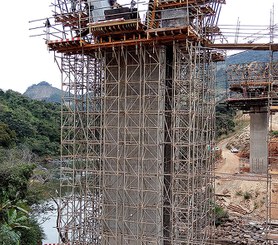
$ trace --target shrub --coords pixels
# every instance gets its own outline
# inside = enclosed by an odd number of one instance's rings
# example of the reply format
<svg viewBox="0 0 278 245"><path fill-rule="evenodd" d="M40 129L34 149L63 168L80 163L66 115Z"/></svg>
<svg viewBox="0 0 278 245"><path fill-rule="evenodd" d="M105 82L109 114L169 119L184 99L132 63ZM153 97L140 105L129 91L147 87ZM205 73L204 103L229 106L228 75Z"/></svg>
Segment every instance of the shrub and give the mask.
<svg viewBox="0 0 278 245"><path fill-rule="evenodd" d="M243 196L245 200L248 200L252 198L252 194L251 193L246 191Z"/></svg>
<svg viewBox="0 0 278 245"><path fill-rule="evenodd" d="M223 208L219 205L218 204L214 204L214 208L215 220L215 225L218 226L225 222L226 222L226 221L229 217L228 212Z"/></svg>
<svg viewBox="0 0 278 245"><path fill-rule="evenodd" d="M242 190L240 190L236 192L236 196L243 196L243 194Z"/></svg>

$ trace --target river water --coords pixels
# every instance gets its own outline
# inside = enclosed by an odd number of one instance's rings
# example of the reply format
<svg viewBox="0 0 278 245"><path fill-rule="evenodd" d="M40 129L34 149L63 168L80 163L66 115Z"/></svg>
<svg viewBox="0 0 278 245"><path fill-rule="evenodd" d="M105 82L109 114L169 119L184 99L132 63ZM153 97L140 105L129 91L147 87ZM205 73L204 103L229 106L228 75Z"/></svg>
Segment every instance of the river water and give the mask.
<svg viewBox="0 0 278 245"><path fill-rule="evenodd" d="M42 227L46 236L46 237L42 244L53 244L58 243L58 233L56 228L56 221L57 215L56 210L52 211L49 211L44 214L41 218L42 219L47 219L42 225ZM53 205L55 205L54 202Z"/></svg>

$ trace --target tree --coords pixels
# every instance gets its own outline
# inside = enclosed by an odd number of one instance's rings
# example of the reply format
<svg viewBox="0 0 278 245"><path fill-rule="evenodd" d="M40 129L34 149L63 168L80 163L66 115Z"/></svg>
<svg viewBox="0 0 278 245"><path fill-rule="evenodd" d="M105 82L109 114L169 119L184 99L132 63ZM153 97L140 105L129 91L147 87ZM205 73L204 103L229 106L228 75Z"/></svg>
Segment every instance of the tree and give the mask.
<svg viewBox="0 0 278 245"><path fill-rule="evenodd" d="M39 225L29 213L32 202L28 201L29 182L33 172L35 165L31 164L16 164L12 165L5 165L5 168L0 168L0 245L37 245L44 238L44 233Z"/></svg>
<svg viewBox="0 0 278 245"><path fill-rule="evenodd" d="M25 223L28 219L28 211L21 206L23 206L20 200L15 204L10 200L8 198L8 194L4 192L0 195L0 244L3 245L18 245L20 241L21 234L20 229L23 230L27 230L30 228L25 225Z"/></svg>
<svg viewBox="0 0 278 245"><path fill-rule="evenodd" d="M26 223L25 224L30 228L28 229L19 229L21 233L20 241L20 245L38 245L44 238L44 234L43 230L35 219L36 218L30 217Z"/></svg>
<svg viewBox="0 0 278 245"><path fill-rule="evenodd" d="M27 196L28 188L29 181L32 175L35 165L33 164L19 164L11 165L11 163L6 163L8 164L2 164L2 166L0 169L0 201L1 199L1 193L5 193L10 201L25 200L26 196Z"/></svg>
<svg viewBox="0 0 278 245"><path fill-rule="evenodd" d="M0 203L0 245L36 245L40 243L44 237L44 233L42 229L38 223L34 218L30 216L27 210L19 206L12 204L11 200L7 200L3 203Z"/></svg>
<svg viewBox="0 0 278 245"><path fill-rule="evenodd" d="M226 135L229 133L234 131L235 125L234 121L233 120L235 115L235 111L232 109L227 107L226 105L221 104L216 106L216 136L219 137L222 135Z"/></svg>
<svg viewBox="0 0 278 245"><path fill-rule="evenodd" d="M40 156L55 156L59 155L60 131L60 105L33 100L11 90L4 92L0 90L0 147L9 147L13 144L19 145L24 144L30 148L32 152Z"/></svg>
<svg viewBox="0 0 278 245"><path fill-rule="evenodd" d="M20 243L20 234L19 232L12 229L7 224L4 224L0 225L0 244L3 245L19 245Z"/></svg>
<svg viewBox="0 0 278 245"><path fill-rule="evenodd" d="M11 130L7 124L0 122L0 146L7 147L11 146L14 142L15 143L16 138L16 134L14 130Z"/></svg>

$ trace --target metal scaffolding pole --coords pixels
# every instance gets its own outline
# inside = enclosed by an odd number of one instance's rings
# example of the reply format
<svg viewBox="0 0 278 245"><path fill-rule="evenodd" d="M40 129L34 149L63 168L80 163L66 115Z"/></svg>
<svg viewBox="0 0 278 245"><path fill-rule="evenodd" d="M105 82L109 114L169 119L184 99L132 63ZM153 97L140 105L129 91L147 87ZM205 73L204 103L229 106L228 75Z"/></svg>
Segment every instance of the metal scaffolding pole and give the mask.
<svg viewBox="0 0 278 245"><path fill-rule="evenodd" d="M47 37L60 36L59 41L47 40L48 47L55 53L62 75L63 98L61 130L61 181L58 226L61 243L68 245L125 245L157 245L210 244L211 238L210 229L214 222L213 211L213 175L214 163L213 159L214 135L214 109L215 61L223 60L223 55L207 47L207 43L212 43L220 32L216 25L223 1L150 1L146 19L141 22L139 12L126 6L116 9L98 5L99 1L77 0L73 9L71 0L57 0L54 4L54 15L50 22L56 22L47 27Z"/></svg>
<svg viewBox="0 0 278 245"><path fill-rule="evenodd" d="M63 96L64 108L62 114L62 137L61 198L61 211L60 230L66 240L80 242L72 244L89 244L93 242L101 244L181 244L203 244L208 236L208 229L211 224L212 210L211 206L213 182L212 174L213 164L210 148L214 143L214 66L210 60L210 52L191 43L187 43L186 47L175 44L171 47L160 46L131 48L122 48L96 53L96 57L83 55L67 56L62 57L63 83L64 92Z"/></svg>

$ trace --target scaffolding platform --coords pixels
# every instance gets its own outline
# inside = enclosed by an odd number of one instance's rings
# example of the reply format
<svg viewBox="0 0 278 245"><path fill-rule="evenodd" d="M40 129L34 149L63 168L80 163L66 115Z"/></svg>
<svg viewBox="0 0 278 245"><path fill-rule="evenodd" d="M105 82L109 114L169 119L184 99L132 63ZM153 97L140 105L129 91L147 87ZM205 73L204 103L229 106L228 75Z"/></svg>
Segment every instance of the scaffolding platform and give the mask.
<svg viewBox="0 0 278 245"><path fill-rule="evenodd" d="M76 45L76 42L67 39L63 40L48 41L47 44L50 50L57 51L61 53L80 53L82 49L85 53L101 48L109 48L123 46L135 46L141 44L161 44L161 45L177 41L189 40L195 42L200 41L204 43L209 42L207 39L202 40L201 36L196 32L192 26L186 26L182 28L158 28L145 31L144 26L133 20L125 20L121 19L116 21L114 20L101 23L89 24L89 30L95 34L98 33L98 37L96 37L93 43L88 43L81 39L80 40L82 45ZM214 52L212 55L213 60L218 61L223 61L225 56L223 54ZM136 31L131 29L137 25L138 30Z"/></svg>
<svg viewBox="0 0 278 245"><path fill-rule="evenodd" d="M47 45L49 49L49 50L54 51L58 51L65 49L69 49L74 48L74 49L78 48L78 49L86 44L88 44L83 39L79 37L74 37L76 38L66 39L62 39L51 41L47 41Z"/></svg>
<svg viewBox="0 0 278 245"><path fill-rule="evenodd" d="M195 6L208 4L209 2L210 4L211 0L165 0L158 5L158 9L167 9L171 8L171 9L175 8L179 8L186 7L189 5L195 5ZM221 4L226 2L223 0L218 0L217 2L221 3Z"/></svg>
<svg viewBox="0 0 278 245"><path fill-rule="evenodd" d="M259 43L211 43L213 44L209 44L209 47L218 49L229 50L247 50L266 51L278 51L278 44Z"/></svg>
<svg viewBox="0 0 278 245"><path fill-rule="evenodd" d="M265 113L269 110L273 113L277 110L273 107L271 111L271 106L275 106L278 105L278 92L277 73L276 68L278 63L276 62L271 63L271 67L268 62L252 62L250 63L243 63L230 65L227 70L227 77L229 84L230 95L226 102L229 106L245 111L247 113L257 112L260 113L262 112Z"/></svg>
<svg viewBox="0 0 278 245"><path fill-rule="evenodd" d="M88 27L89 27L91 33L96 37L98 41L105 37L109 37L112 39L120 40L124 40L130 37L134 38L134 36L144 36L146 27L140 22L140 20L135 19L131 19L127 20L123 18L119 18L117 19L107 20L98 22L88 23Z"/></svg>
<svg viewBox="0 0 278 245"><path fill-rule="evenodd" d="M239 82L231 83L229 87L230 91L233 92L242 93L243 95L243 97L264 97L268 92L270 88L273 83L269 81L242 81L244 82Z"/></svg>
<svg viewBox="0 0 278 245"><path fill-rule="evenodd" d="M61 14L54 15L54 19L56 23L60 23L65 27L70 27L75 28L73 27L81 26L86 27L87 22L89 17L88 13L83 11L78 11L80 12L73 12Z"/></svg>
<svg viewBox="0 0 278 245"><path fill-rule="evenodd" d="M180 35L188 37L188 39L194 40L196 41L200 39L200 35L197 32L193 27L189 25L190 26L178 27L173 27L159 28L147 30L147 32L148 36L152 38L156 38L168 36L180 36Z"/></svg>
<svg viewBox="0 0 278 245"><path fill-rule="evenodd" d="M243 112L245 113L267 113L268 111L268 106L271 111L271 107L269 106L270 101L269 97L265 96L267 97L259 97L239 98L228 98L226 101L227 105L233 108L234 108L245 111ZM272 104L277 104L278 102L278 98L274 98L270 100ZM277 109L277 107L273 107L272 110L273 108L272 112L275 112L275 109Z"/></svg>
<svg viewBox="0 0 278 245"><path fill-rule="evenodd" d="M230 89L236 88L235 89L242 87L269 87L272 83L273 82L265 81L244 81L242 82L237 83L233 83L230 85Z"/></svg>
<svg viewBox="0 0 278 245"><path fill-rule="evenodd" d="M226 56L225 52L221 51L223 52L218 51L220 52L212 52L212 61L215 62L222 62L226 60Z"/></svg>

